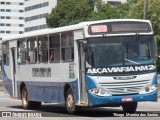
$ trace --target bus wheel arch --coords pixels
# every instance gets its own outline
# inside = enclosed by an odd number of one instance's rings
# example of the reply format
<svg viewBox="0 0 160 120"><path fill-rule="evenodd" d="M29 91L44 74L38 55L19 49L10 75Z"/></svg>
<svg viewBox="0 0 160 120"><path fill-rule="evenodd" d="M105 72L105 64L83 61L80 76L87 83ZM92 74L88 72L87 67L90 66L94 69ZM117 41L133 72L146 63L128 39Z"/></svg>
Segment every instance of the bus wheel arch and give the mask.
<svg viewBox="0 0 160 120"><path fill-rule="evenodd" d="M22 83L20 87L21 92L22 106L24 109L39 109L41 106L41 102L35 101L31 101L30 102L29 97L26 85L24 84L26 83Z"/></svg>
<svg viewBox="0 0 160 120"><path fill-rule="evenodd" d="M68 84L67 83L64 87L64 99L66 102L66 97L68 89L72 87Z"/></svg>

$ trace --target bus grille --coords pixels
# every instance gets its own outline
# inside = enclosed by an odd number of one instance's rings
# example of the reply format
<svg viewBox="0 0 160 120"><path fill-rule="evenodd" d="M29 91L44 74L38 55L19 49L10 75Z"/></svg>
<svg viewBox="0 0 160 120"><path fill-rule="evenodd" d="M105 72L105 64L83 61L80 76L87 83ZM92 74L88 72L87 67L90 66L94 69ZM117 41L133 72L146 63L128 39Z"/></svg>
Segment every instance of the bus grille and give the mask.
<svg viewBox="0 0 160 120"><path fill-rule="evenodd" d="M110 94L115 95L130 94L138 94L148 83L149 85L150 80L143 80L139 81L133 81L117 82L116 80L116 82L100 83L99 84L99 85L107 90Z"/></svg>

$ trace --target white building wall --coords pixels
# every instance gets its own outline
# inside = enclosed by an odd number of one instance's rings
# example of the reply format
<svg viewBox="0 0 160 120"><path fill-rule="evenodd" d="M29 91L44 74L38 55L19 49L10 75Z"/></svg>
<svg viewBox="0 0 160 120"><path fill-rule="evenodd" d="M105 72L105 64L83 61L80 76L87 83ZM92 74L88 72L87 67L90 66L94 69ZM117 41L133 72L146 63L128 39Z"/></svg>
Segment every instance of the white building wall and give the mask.
<svg viewBox="0 0 160 120"><path fill-rule="evenodd" d="M34 30L43 29L47 27L46 18L45 19L46 14L50 13L53 7L54 8L57 4L57 0L27 0L25 4L25 32L33 31Z"/></svg>
<svg viewBox="0 0 160 120"><path fill-rule="evenodd" d="M13 34L22 34L24 31L24 0L0 0L0 38L4 36L10 35Z"/></svg>

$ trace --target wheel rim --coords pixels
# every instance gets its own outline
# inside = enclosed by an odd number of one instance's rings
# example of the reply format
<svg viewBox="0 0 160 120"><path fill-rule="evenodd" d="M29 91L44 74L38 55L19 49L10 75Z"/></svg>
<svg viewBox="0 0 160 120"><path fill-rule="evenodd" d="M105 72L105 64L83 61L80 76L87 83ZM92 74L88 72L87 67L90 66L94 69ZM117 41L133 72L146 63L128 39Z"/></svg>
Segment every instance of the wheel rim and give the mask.
<svg viewBox="0 0 160 120"><path fill-rule="evenodd" d="M74 111L74 101L72 95L68 95L67 100L67 107L68 111Z"/></svg>

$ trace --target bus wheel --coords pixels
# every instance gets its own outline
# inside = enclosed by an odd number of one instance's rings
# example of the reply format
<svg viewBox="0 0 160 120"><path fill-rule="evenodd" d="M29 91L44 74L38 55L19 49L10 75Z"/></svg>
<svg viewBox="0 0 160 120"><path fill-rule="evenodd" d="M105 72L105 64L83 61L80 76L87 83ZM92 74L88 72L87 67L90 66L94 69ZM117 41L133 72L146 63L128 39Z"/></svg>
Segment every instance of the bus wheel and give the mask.
<svg viewBox="0 0 160 120"><path fill-rule="evenodd" d="M31 103L28 99L28 93L26 87L23 87L22 94L22 105L24 109L29 109L31 107Z"/></svg>
<svg viewBox="0 0 160 120"><path fill-rule="evenodd" d="M122 104L123 111L126 112L135 112L137 108L138 104L139 103L135 102L133 103L126 103Z"/></svg>
<svg viewBox="0 0 160 120"><path fill-rule="evenodd" d="M76 110L76 108L73 95L71 88L70 87L67 91L65 105L66 105L66 109L69 114L75 114Z"/></svg>
<svg viewBox="0 0 160 120"><path fill-rule="evenodd" d="M24 87L22 91L22 105L24 109L39 109L41 106L41 102L33 101L29 101L28 98L28 93L26 87Z"/></svg>

